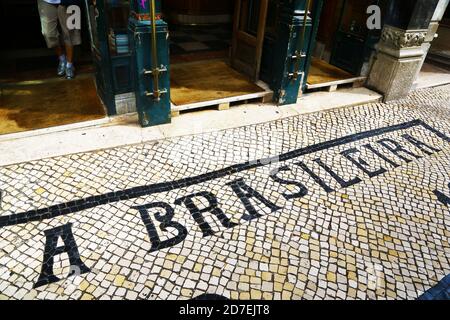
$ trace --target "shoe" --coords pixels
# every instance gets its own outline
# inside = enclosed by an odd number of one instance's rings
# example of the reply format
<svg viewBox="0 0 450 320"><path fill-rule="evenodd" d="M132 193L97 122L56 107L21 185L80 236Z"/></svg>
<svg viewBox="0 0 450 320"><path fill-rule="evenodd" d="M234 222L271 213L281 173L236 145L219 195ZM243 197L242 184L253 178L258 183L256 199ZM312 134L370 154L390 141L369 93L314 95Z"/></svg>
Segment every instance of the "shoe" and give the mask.
<svg viewBox="0 0 450 320"><path fill-rule="evenodd" d="M73 65L69 67L66 66L65 71L66 75L66 79L70 80L75 78L75 69Z"/></svg>
<svg viewBox="0 0 450 320"><path fill-rule="evenodd" d="M59 64L57 70L57 75L60 76L64 76L66 72L66 61L61 61L60 59Z"/></svg>

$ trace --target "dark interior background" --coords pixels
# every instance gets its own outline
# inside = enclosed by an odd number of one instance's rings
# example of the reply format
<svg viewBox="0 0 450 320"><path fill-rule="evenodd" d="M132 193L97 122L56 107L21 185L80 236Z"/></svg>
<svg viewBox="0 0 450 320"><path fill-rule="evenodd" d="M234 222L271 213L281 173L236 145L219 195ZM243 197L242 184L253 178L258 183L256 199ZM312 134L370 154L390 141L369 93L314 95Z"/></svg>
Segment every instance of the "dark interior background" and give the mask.
<svg viewBox="0 0 450 320"><path fill-rule="evenodd" d="M55 67L55 57L52 50L47 49L41 30L40 20L37 5L37 0L0 0L0 25L1 29L0 36L0 78L7 77L17 73ZM89 34L83 6L82 11L83 20L82 23L82 37L83 43L76 51L76 58L79 64L85 64L91 62Z"/></svg>

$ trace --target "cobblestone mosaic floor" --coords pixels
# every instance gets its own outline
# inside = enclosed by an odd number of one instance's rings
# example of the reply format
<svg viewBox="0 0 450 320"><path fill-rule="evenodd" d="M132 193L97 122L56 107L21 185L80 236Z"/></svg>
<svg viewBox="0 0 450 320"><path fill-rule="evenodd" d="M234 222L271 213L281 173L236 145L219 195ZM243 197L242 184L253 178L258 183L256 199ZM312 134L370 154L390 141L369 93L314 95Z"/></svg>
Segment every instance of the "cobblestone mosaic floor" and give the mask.
<svg viewBox="0 0 450 320"><path fill-rule="evenodd" d="M450 223L450 85L415 92L406 99L390 104L374 104L288 118L278 121L235 129L95 152L48 159L0 168L1 207L0 212L0 299L190 299L206 293L237 299L416 299L450 273L449 227Z"/></svg>

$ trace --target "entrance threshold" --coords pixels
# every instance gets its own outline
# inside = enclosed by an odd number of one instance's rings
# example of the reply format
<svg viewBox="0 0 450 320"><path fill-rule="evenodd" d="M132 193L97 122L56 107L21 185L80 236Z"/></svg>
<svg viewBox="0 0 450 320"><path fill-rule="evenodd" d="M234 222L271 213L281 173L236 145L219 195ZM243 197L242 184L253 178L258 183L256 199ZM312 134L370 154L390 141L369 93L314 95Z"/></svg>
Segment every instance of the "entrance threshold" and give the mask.
<svg viewBox="0 0 450 320"><path fill-rule="evenodd" d="M366 79L366 77L356 76L326 62L317 58L313 58L311 64L310 72L309 72L306 86L307 90L324 89L329 92L336 91L338 87L342 85L353 84L354 87L362 86Z"/></svg>
<svg viewBox="0 0 450 320"><path fill-rule="evenodd" d="M75 130L92 128L93 127L104 126L112 123L114 118L107 116L95 120L83 121L70 124L63 125L59 125L46 128L29 130L20 132L9 133L5 134L0 134L0 142L13 140L31 137L35 137L40 136L62 132L66 132ZM116 117L121 117L120 115Z"/></svg>
<svg viewBox="0 0 450 320"><path fill-rule="evenodd" d="M186 63L176 64L171 67L171 94L172 116L177 116L182 111L198 109L208 107L215 107L219 110L224 110L229 109L231 103L246 102L267 102L272 99L273 93L265 83L261 81L255 83L251 81L245 76L230 67L224 59L213 59Z"/></svg>
<svg viewBox="0 0 450 320"><path fill-rule="evenodd" d="M8 135L18 133L24 133L37 130L46 131L53 127L70 126L79 126L79 123L94 122L107 118L106 111L98 96L93 74L87 73L78 75L74 80L68 80L61 78L52 78L37 80L6 83L0 84L0 135Z"/></svg>
<svg viewBox="0 0 450 320"><path fill-rule="evenodd" d="M194 110L209 107L216 107L220 111L229 109L231 104L240 102L244 104L249 103L254 103L258 102L262 103L266 103L272 100L273 91L269 89L268 85L261 81L255 83L264 90L259 92L224 98L213 100L205 101L182 105L178 106L171 103L172 109L172 116L177 116L183 111Z"/></svg>
<svg viewBox="0 0 450 320"><path fill-rule="evenodd" d="M273 121L289 117L296 116L339 108L381 102L382 96L377 93L365 88L350 88L331 93L327 92L316 92L303 95L296 104L279 107L272 103L258 104L253 103L237 106L225 111L206 110L202 112L186 113L172 119L172 123L148 128L139 127L137 113L106 118L107 123L81 128L53 128L54 131L45 133L33 131L28 132L28 136L17 137L7 140L6 136L0 137L0 166L14 164L64 155L88 152L128 145L157 141L169 138L212 132Z"/></svg>
<svg viewBox="0 0 450 320"><path fill-rule="evenodd" d="M365 77L354 77L352 78L335 81L326 82L318 84L310 85L312 84L307 84L307 90L320 89L325 89L330 92L335 91L337 90L339 86L349 84L353 84L354 87L359 87L363 85L367 78Z"/></svg>

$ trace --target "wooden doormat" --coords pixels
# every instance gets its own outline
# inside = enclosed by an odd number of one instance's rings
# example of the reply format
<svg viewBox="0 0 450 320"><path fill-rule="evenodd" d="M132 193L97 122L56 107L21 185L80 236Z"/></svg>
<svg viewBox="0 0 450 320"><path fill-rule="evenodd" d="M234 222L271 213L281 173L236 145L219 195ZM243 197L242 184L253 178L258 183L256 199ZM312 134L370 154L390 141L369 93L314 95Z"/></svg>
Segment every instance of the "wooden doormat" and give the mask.
<svg viewBox="0 0 450 320"><path fill-rule="evenodd" d="M1 86L0 103L0 134L5 134L45 128L104 118L106 115L104 108L97 94L92 74L80 76L74 80L56 79L52 79L40 81L32 81L16 84L10 84Z"/></svg>
<svg viewBox="0 0 450 320"><path fill-rule="evenodd" d="M188 63L177 64L171 66L171 100L173 104L178 106L188 104L206 101L210 101L244 95L266 91L252 82L246 77L228 66L224 60L207 60Z"/></svg>
<svg viewBox="0 0 450 320"><path fill-rule="evenodd" d="M312 60L310 70L308 76L307 83L310 85L315 85L333 82L354 78L355 76L345 71L322 60L313 57Z"/></svg>

